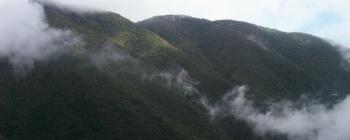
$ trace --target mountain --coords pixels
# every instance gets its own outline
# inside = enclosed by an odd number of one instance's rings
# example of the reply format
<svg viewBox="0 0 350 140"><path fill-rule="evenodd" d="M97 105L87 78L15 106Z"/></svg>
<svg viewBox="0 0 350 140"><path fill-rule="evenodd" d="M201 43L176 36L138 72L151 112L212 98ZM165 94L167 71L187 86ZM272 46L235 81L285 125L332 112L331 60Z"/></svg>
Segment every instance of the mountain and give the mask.
<svg viewBox="0 0 350 140"><path fill-rule="evenodd" d="M255 136L249 125L231 116L221 118L217 120L211 117L202 102L205 98L210 105L218 102L229 90L240 85L250 86L248 96L255 101L262 110L267 100L298 100L304 93L311 98L331 104L349 93L350 73L347 68L348 63L341 54L338 48L320 38L311 35L299 33L287 33L247 23L228 20L212 21L185 16L160 16L134 23L118 14L103 11L83 12L47 3L43 4L46 20L51 28L69 31L81 39L81 43L66 46L63 51L56 53L44 61L36 61L31 69L19 77L8 59L0 59L0 139L15 140L63 139L68 140L85 139L89 140L110 139L134 140L149 139L176 140L180 139L197 140L234 140L284 139L284 136L272 136L266 138ZM335 91L339 96L334 96Z"/></svg>
<svg viewBox="0 0 350 140"><path fill-rule="evenodd" d="M316 36L300 33L288 33L255 25L248 23L230 20L224 20L212 21L185 16L168 15L166 16L158 16L142 21L137 24L156 33L184 52L200 60L203 65L207 65L211 67L213 71L226 78L225 80L230 82L229 86L237 85L249 85L250 91L249 95L255 102L256 106L264 110L265 104L272 100L273 101L290 100L299 102L301 98L306 96L307 100L300 103L307 104L312 100L317 100L322 103L331 105L344 97L350 92L347 86L350 81L350 74L347 68L348 63L344 58L338 47ZM217 121L220 126L225 129L228 134L237 139L264 139L254 135L248 124L240 121L231 116L226 116ZM266 139L288 139L282 136L266 136ZM202 82L200 78L193 75L194 78ZM221 84L219 80L213 83ZM188 72L193 68L187 67ZM214 87L215 90L220 87Z"/></svg>

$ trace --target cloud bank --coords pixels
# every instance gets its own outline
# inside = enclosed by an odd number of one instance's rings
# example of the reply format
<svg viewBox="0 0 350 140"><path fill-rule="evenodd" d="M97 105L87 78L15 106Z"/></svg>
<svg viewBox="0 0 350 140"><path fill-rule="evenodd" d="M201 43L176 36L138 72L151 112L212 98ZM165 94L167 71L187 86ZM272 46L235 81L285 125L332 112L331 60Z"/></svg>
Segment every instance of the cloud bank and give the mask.
<svg viewBox="0 0 350 140"><path fill-rule="evenodd" d="M63 46L73 45L81 42L79 38L75 37L70 31L66 31L52 28L49 27L45 20L45 14L42 5L39 4L33 1L21 0L0 0L0 57L7 59L11 62L16 69L21 71L32 67L35 61L48 59L46 58L55 52L62 51Z"/></svg>
<svg viewBox="0 0 350 140"><path fill-rule="evenodd" d="M350 128L350 118L348 117L350 114L350 97L348 97L331 108L328 108L320 104L314 104L298 107L294 104L290 102L283 102L271 104L268 110L263 112L254 106L254 102L245 97L247 89L246 85L235 88L224 96L219 103L217 103L209 108L213 117L224 116L230 115L247 122L254 130L257 135L264 136L267 134L278 135L283 135L287 136L289 140L343 140L350 139L350 133L347 132Z"/></svg>

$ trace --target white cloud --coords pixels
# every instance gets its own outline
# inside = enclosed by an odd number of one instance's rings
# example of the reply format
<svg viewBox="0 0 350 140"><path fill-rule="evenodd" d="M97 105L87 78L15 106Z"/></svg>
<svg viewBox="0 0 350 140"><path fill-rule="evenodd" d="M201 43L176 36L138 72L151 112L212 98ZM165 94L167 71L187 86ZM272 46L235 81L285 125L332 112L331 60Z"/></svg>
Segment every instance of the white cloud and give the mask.
<svg viewBox="0 0 350 140"><path fill-rule="evenodd" d="M209 107L211 114L217 117L231 115L239 119L247 122L253 128L257 135L263 136L267 134L271 134L286 135L289 140L346 140L350 139L350 134L348 131L350 128L350 118L348 117L350 114L350 96L347 97L332 108L328 108L320 104L311 104L300 107L296 107L296 105L291 102L286 101L277 103L272 103L268 110L263 112L254 106L254 102L246 98L245 96L247 88L244 86L234 88L234 89L226 94L219 103Z"/></svg>
<svg viewBox="0 0 350 140"><path fill-rule="evenodd" d="M17 71L22 71L33 66L34 61L46 59L49 55L60 50L63 46L71 44L80 42L77 38L73 37L73 36L69 31L65 31L52 28L45 22L45 18L44 11L42 6L34 2L30 2L25 0L1 0L2 5L0 9L0 58L6 58L15 66Z"/></svg>

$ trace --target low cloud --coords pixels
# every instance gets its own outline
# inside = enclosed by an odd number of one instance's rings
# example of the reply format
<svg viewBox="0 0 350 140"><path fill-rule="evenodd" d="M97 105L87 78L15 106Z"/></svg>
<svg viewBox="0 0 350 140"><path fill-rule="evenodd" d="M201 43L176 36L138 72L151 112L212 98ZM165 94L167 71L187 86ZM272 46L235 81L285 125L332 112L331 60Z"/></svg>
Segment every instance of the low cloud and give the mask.
<svg viewBox="0 0 350 140"><path fill-rule="evenodd" d="M199 83L197 82L191 78L186 70L182 68L177 71L173 72L169 72L163 71L158 74L159 77L166 81L166 85L169 87L181 88L183 90L183 94L186 95L191 95L200 92L194 87Z"/></svg>
<svg viewBox="0 0 350 140"><path fill-rule="evenodd" d="M72 33L71 31L52 28L47 24L44 11L42 5L34 1L20 0L2 0L0 6L0 49L0 58L7 59L14 66L17 71L23 71L30 68L34 66L35 61L45 60L54 53L58 52L63 51L64 46L69 46L79 44L81 44L81 40Z"/></svg>
<svg viewBox="0 0 350 140"><path fill-rule="evenodd" d="M301 107L291 102L285 101L277 103L272 103L266 111L262 111L254 106L254 102L246 98L247 86L240 86L227 93L217 104L208 107L213 117L220 117L229 115L246 122L250 125L256 134L260 136L271 135L285 135L290 140L341 140L350 139L350 135L348 131L350 128L350 120L348 116L350 115L350 97L347 97L342 101L330 108L328 108L321 104L312 104L301 106Z"/></svg>

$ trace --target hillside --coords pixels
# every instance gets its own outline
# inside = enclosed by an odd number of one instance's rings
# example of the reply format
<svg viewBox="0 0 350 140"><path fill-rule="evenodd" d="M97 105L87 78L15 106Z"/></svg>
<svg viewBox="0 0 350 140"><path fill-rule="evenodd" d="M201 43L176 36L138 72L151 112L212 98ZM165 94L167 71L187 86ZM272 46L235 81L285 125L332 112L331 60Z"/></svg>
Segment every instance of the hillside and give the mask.
<svg viewBox="0 0 350 140"><path fill-rule="evenodd" d="M311 35L299 33L287 33L272 29L270 29L247 23L236 21L225 20L219 21L212 21L180 16L171 15L156 17L143 21L137 24L156 33L184 52L196 57L211 66L218 73L226 77L226 80L243 85L249 85L258 98L269 99L273 98L278 99L298 99L302 95L308 93L319 93L316 98L323 98L328 100L333 92L338 92L344 95L350 90L345 85L350 82L349 72L341 66L346 62L336 47L325 41L320 38ZM314 97L316 95L309 95Z"/></svg>
<svg viewBox="0 0 350 140"><path fill-rule="evenodd" d="M212 21L185 16L168 15L155 17L140 22L137 24L158 34L185 53L197 58L204 65L210 66L214 72L223 76L229 82L231 87L235 85L249 85L249 97L254 100L256 106L264 110L264 106L272 101L290 100L299 102L301 106L308 104L313 101L321 102L332 106L333 103L337 103L339 99L343 99L349 92L350 88L347 86L350 81L350 74L347 69L348 63L341 54L338 47L331 44L320 38L311 35L300 33L287 33L243 22L227 20ZM233 138L249 140L264 139L260 137L255 137L249 125L231 116L225 116L216 121ZM288 139L282 136L275 135L264 137L267 139ZM193 76L200 83L204 82L200 78ZM216 84L221 85L221 81L215 81ZM188 72L194 69L187 67ZM216 86L214 89L223 87ZM301 98L306 100L300 102ZM207 86L202 85L204 89Z"/></svg>
<svg viewBox="0 0 350 140"><path fill-rule="evenodd" d="M241 140L286 139L283 135L260 137L255 135L250 125L232 116L212 117L210 106L220 102L227 92L238 86L245 85L249 87L248 98L253 100L258 108L264 110L269 101L291 100L296 101L305 95L310 99L331 105L349 93L350 73L347 68L348 63L343 57L337 47L315 36L301 33L288 33L243 22L228 20L213 21L185 16L168 15L155 17L136 23L132 22L118 14L104 11L78 11L53 4L42 3L46 21L51 28L68 31L76 37L79 43L62 46L61 50L44 60L34 62L32 67L24 71L18 71L7 58L0 58L0 140L74 140L78 139L89 140L112 140L116 139L127 140Z"/></svg>

